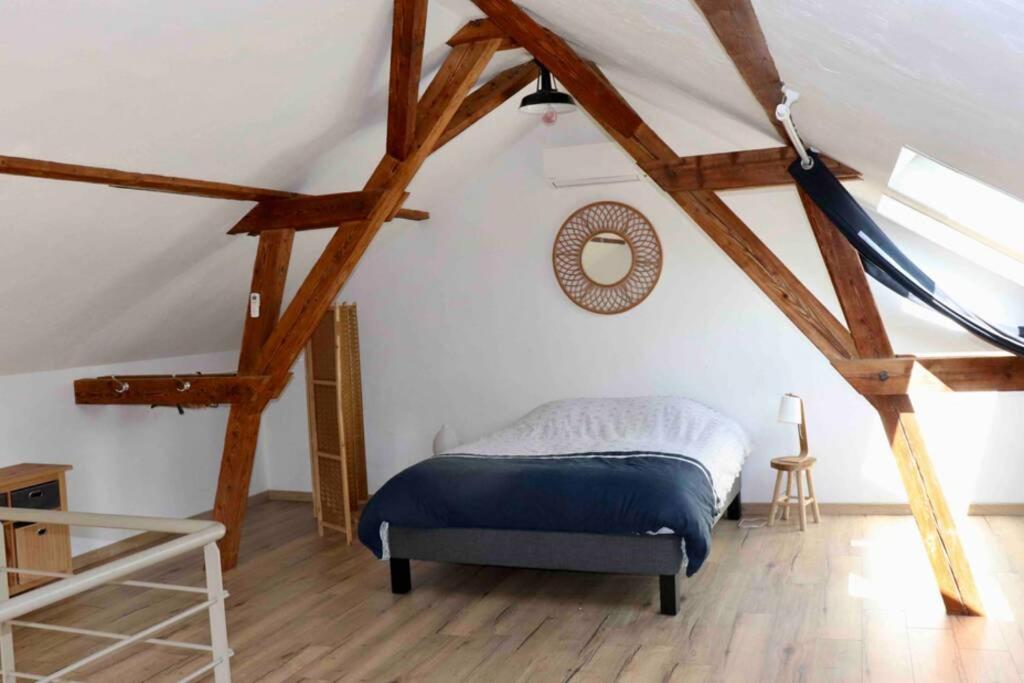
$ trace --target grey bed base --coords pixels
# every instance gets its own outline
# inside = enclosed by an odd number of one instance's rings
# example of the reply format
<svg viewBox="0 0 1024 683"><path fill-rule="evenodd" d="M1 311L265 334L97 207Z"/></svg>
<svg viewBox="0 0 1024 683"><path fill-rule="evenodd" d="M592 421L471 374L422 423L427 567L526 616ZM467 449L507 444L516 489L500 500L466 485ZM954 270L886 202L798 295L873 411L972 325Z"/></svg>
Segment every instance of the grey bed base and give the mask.
<svg viewBox="0 0 1024 683"><path fill-rule="evenodd" d="M675 535L631 536L557 532L459 528L419 529L390 526L389 543L392 593L401 594L411 591L410 560L525 568L659 576L661 614L677 615L679 606L679 577L683 562L681 538ZM741 480L738 476L732 487L723 515L730 520L740 520L740 494Z"/></svg>

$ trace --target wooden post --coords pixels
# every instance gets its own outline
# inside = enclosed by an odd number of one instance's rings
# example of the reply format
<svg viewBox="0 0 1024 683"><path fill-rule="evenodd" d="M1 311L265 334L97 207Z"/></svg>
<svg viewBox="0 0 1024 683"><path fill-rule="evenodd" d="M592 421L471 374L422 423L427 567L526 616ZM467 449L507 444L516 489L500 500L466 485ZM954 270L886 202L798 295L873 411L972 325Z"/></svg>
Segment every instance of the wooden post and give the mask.
<svg viewBox="0 0 1024 683"><path fill-rule="evenodd" d="M272 395L268 392L250 403L232 406L229 416L214 508L214 519L225 524L226 534L219 542L222 566L227 569L236 565L254 461L262 411ZM294 230L272 230L260 234L250 293L259 295L258 315L254 317L252 304L247 305L239 363L239 374L251 373L256 367L261 349L277 322L281 307L294 236Z"/></svg>
<svg viewBox="0 0 1024 683"><path fill-rule="evenodd" d="M214 519L225 525L226 534L218 543L221 553L221 563L224 570L234 568L237 564L243 524L262 414L265 402L231 406L229 415L214 507Z"/></svg>
<svg viewBox="0 0 1024 683"><path fill-rule="evenodd" d="M238 368L240 375L250 373L255 366L262 348L278 320L281 309L295 230L271 230L260 234L257 250L250 293L259 295L258 316L253 318L251 302L247 308Z"/></svg>
<svg viewBox="0 0 1024 683"><path fill-rule="evenodd" d="M954 521L925 445L910 397L905 395L869 396L883 424L906 491L911 509L920 533L947 612L951 614L982 615L982 604ZM858 253L807 194L800 188L799 194L860 356L886 358L895 357Z"/></svg>
<svg viewBox="0 0 1024 683"><path fill-rule="evenodd" d="M929 455L909 396L869 396L870 401L878 411L887 435L908 496L908 500L920 534L947 613L972 616L983 616L983 606L952 515L949 509Z"/></svg>

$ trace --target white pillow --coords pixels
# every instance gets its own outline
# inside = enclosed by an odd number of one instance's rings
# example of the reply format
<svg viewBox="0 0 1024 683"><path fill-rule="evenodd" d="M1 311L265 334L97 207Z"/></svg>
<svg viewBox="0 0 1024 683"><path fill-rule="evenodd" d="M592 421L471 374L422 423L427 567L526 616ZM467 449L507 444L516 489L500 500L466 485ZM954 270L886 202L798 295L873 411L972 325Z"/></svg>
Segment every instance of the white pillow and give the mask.
<svg viewBox="0 0 1024 683"><path fill-rule="evenodd" d="M445 423L438 431L433 440L433 454L437 455L455 449L459 444L459 440L455 430L450 427Z"/></svg>

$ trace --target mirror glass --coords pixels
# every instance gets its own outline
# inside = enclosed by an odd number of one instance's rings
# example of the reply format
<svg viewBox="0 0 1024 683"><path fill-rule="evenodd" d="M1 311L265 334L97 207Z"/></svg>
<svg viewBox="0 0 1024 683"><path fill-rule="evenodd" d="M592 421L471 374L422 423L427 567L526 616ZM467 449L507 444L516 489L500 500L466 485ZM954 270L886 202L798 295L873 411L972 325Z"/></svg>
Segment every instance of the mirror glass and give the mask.
<svg viewBox="0 0 1024 683"><path fill-rule="evenodd" d="M633 263L633 254L629 243L618 234L610 232L602 232L592 236L584 246L581 257L582 267L586 276L595 283L608 286L618 283L629 274Z"/></svg>

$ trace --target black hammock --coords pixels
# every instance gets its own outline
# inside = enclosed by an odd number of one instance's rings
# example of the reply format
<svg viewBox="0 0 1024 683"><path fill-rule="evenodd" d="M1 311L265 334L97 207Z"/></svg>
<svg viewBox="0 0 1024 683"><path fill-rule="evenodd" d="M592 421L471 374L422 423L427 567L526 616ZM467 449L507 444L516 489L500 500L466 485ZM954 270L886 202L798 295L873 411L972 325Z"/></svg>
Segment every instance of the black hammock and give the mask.
<svg viewBox="0 0 1024 683"><path fill-rule="evenodd" d="M817 156L811 152L815 162L810 169L803 169L799 159L789 166L789 172L815 203L830 219L860 254L866 272L883 285L900 295L929 307L990 344L1019 356L1024 356L1024 338L987 321L961 306L944 292L897 247Z"/></svg>

